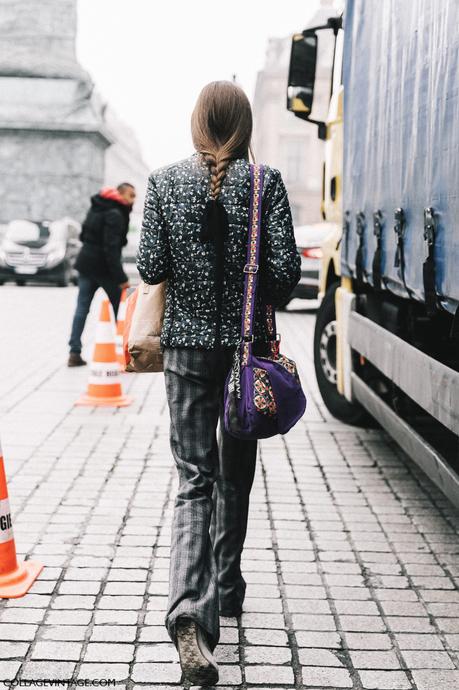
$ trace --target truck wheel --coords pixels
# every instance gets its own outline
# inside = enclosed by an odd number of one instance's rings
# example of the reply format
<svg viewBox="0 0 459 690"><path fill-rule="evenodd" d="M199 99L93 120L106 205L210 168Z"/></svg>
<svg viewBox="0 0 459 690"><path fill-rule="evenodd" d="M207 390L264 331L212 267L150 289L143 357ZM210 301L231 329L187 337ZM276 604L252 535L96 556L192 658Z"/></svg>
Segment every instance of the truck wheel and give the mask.
<svg viewBox="0 0 459 690"><path fill-rule="evenodd" d="M327 291L317 313L314 335L314 365L319 389L323 400L327 408L333 416L345 423L358 426L371 424L370 417L359 404L351 403L339 393L336 387L337 380L336 359L336 330L335 293L339 283L334 283Z"/></svg>

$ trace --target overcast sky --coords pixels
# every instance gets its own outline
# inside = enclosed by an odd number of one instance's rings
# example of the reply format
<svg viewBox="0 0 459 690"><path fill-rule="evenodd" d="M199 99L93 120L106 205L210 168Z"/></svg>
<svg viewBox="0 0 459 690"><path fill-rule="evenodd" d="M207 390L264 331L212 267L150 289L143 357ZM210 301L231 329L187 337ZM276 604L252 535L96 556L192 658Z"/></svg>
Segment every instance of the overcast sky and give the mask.
<svg viewBox="0 0 459 690"><path fill-rule="evenodd" d="M302 29L320 4L320 0L229 0L224 3L208 0L91 0L79 0L78 56L82 64L92 75L100 92L138 136L146 162L151 169L189 155L192 151L189 120L197 96L203 85L212 80L229 79L234 75L252 99L257 71L262 68L268 37L285 36Z"/></svg>

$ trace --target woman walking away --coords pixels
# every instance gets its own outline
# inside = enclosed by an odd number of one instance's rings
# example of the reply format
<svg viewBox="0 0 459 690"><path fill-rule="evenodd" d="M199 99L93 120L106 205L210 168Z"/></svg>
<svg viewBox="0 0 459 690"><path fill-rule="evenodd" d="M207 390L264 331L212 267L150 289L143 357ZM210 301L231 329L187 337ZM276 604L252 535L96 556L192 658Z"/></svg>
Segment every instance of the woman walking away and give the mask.
<svg viewBox="0 0 459 690"><path fill-rule="evenodd" d="M218 668L212 654L219 640L219 616L238 616L242 611L246 585L240 566L247 525L250 492L254 476L258 442L238 440L225 432L222 421L217 444L216 428L223 409L223 388L240 336L249 218L250 190L249 154L252 129L252 112L244 91L232 82L221 81L209 83L200 94L190 121L196 153L186 159L153 172L149 178L137 264L142 280L153 285L167 279L166 304L161 340L164 352L164 373L171 421L170 442L180 481L173 517L168 608L165 622L169 635L178 649L184 682L194 685L214 685L218 679ZM268 340L262 304L283 305L300 277L300 259L296 248L287 193L279 171L265 165L262 195L262 231L259 273L259 294L255 317L254 346L260 354L267 352Z"/></svg>

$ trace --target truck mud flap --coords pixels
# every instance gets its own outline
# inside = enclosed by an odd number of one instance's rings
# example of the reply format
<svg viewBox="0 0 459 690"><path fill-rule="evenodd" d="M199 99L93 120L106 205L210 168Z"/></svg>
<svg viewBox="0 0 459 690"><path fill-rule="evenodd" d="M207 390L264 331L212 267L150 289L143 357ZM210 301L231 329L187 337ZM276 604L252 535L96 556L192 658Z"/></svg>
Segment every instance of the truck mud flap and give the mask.
<svg viewBox="0 0 459 690"><path fill-rule="evenodd" d="M353 395L378 421L387 432L455 506L459 508L459 478L449 466L444 458L410 426L402 419L353 372L352 377Z"/></svg>

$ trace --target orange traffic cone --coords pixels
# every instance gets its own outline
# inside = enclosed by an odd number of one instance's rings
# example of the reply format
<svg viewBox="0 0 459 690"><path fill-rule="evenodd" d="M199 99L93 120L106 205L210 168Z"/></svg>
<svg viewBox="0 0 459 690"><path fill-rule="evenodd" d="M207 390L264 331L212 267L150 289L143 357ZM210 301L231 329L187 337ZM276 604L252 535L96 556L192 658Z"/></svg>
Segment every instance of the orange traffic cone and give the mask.
<svg viewBox="0 0 459 690"><path fill-rule="evenodd" d="M125 370L125 360L123 348L123 337L126 313L127 301L127 290L126 288L122 290L118 312L115 341L116 347L116 357L117 361L120 366L120 370L124 372Z"/></svg>
<svg viewBox="0 0 459 690"><path fill-rule="evenodd" d="M132 399L122 394L122 389L120 379L120 371L116 356L114 325L112 319L112 312L109 300L105 299L102 303L99 320L96 332L96 339L90 371L87 393L82 396L75 404L89 406L104 406L121 407L131 404Z"/></svg>
<svg viewBox="0 0 459 690"><path fill-rule="evenodd" d="M30 560L19 562L17 560L15 542L13 533L6 478L4 467L3 453L0 446L0 598L15 598L22 597L30 588L43 568L42 564Z"/></svg>

